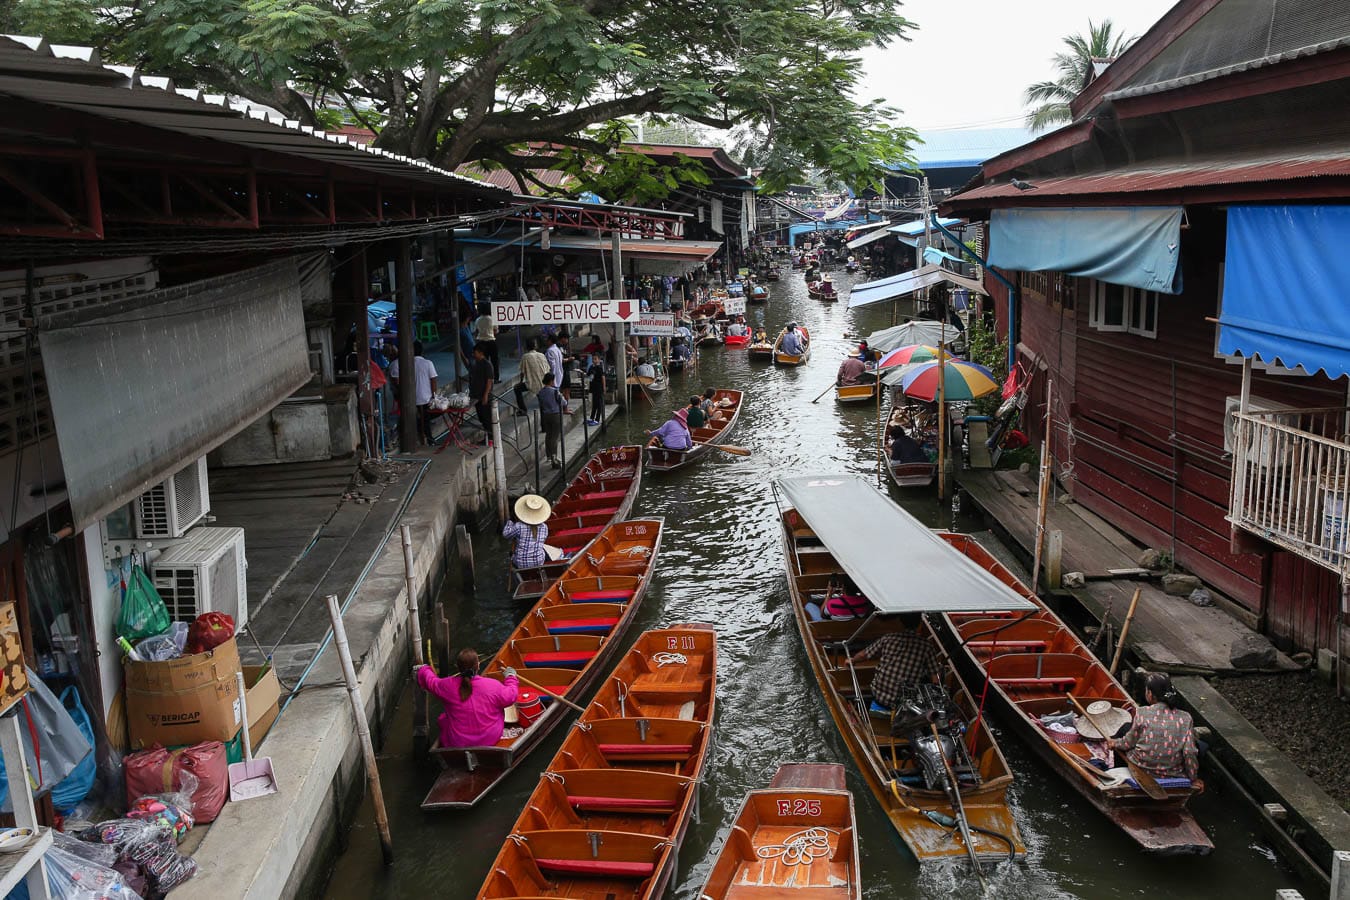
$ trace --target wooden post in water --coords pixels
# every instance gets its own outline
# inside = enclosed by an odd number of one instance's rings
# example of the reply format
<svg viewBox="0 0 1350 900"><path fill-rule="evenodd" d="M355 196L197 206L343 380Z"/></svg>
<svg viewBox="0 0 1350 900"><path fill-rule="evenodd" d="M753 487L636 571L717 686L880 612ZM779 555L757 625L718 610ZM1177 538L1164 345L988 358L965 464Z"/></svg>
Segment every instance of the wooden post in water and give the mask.
<svg viewBox="0 0 1350 900"><path fill-rule="evenodd" d="M1040 568L1043 557L1050 488L1051 466L1050 438L1052 415L1053 384L1047 377L1046 396L1046 408L1043 439L1041 450L1041 461L1039 474L1037 524L1035 535L1034 557L1031 578L1033 591L1037 591L1040 577Z"/></svg>
<svg viewBox="0 0 1350 900"><path fill-rule="evenodd" d="M409 621L409 629L413 661L416 666L425 665L418 601L411 527L403 523L401 530ZM413 735L414 755L420 757L426 754L427 746L427 693L414 686L413 711Z"/></svg>
<svg viewBox="0 0 1350 900"><path fill-rule="evenodd" d="M371 791L377 827L379 832L384 862L387 866L393 862L393 847L377 763L359 685L352 661L349 646L336 594L329 594L326 598L335 641L356 723L358 736L361 746L368 784Z"/></svg>
<svg viewBox="0 0 1350 900"><path fill-rule="evenodd" d="M465 524L456 524L455 530L456 547L460 558L461 570L461 581L462 589L467 593L472 594L475 590L476 583L473 550L472 543Z"/></svg>
<svg viewBox="0 0 1350 900"><path fill-rule="evenodd" d="M498 527L503 527L508 520L508 491L500 422L499 402L493 398L491 410L491 435L493 446L493 458L497 498Z"/></svg>
<svg viewBox="0 0 1350 900"><path fill-rule="evenodd" d="M1046 539L1046 552L1045 557L1046 579L1047 589L1058 589L1062 583L1062 569L1063 535L1061 530L1056 529L1048 532Z"/></svg>

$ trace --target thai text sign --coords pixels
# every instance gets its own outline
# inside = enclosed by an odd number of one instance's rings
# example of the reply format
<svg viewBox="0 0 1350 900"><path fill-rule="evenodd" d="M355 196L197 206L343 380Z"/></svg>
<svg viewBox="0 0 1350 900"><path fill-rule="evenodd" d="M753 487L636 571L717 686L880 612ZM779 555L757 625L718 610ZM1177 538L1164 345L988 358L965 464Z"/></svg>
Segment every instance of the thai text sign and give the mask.
<svg viewBox="0 0 1350 900"><path fill-rule="evenodd" d="M636 336L651 336L660 337L673 336L675 332L675 323L676 317L674 313L642 313L639 319L631 324L631 333Z"/></svg>
<svg viewBox="0 0 1350 900"><path fill-rule="evenodd" d="M524 301L496 302L492 304L494 321L498 326L517 325L636 322L639 315L639 303L635 300L607 300Z"/></svg>
<svg viewBox="0 0 1350 900"><path fill-rule="evenodd" d="M723 305L726 313L731 316L745 314L746 310L746 299L743 297L732 297L723 301Z"/></svg>

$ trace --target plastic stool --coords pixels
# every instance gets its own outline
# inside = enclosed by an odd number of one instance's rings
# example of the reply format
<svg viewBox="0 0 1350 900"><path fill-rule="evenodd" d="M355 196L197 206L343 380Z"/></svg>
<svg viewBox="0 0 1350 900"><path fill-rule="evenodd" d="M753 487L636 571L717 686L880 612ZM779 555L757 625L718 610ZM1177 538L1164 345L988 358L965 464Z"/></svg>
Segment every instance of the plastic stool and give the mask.
<svg viewBox="0 0 1350 900"><path fill-rule="evenodd" d="M424 341L439 341L439 331L436 321L419 321L417 333L418 339Z"/></svg>

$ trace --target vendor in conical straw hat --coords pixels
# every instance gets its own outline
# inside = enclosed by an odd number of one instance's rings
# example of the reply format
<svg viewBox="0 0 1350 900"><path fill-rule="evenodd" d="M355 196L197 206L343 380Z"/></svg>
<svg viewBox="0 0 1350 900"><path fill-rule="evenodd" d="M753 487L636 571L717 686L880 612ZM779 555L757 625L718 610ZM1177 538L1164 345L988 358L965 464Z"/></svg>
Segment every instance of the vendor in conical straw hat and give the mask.
<svg viewBox="0 0 1350 900"><path fill-rule="evenodd" d="M546 499L536 494L525 494L516 501L513 508L514 518L504 524L502 536L516 540L512 556L513 565L518 568L528 568L542 565L548 557L544 545L549 533L546 522L551 514L551 507Z"/></svg>

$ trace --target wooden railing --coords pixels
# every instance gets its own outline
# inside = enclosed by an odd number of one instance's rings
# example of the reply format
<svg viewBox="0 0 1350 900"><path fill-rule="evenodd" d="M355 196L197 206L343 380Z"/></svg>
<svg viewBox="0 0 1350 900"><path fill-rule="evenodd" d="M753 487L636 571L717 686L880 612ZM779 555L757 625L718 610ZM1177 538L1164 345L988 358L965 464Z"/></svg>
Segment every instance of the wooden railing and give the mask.
<svg viewBox="0 0 1350 900"><path fill-rule="evenodd" d="M1228 520L1234 525L1344 576L1350 575L1350 532L1345 521L1350 505L1350 445L1346 441L1350 411L1341 407L1234 413L1232 436L1232 479Z"/></svg>

